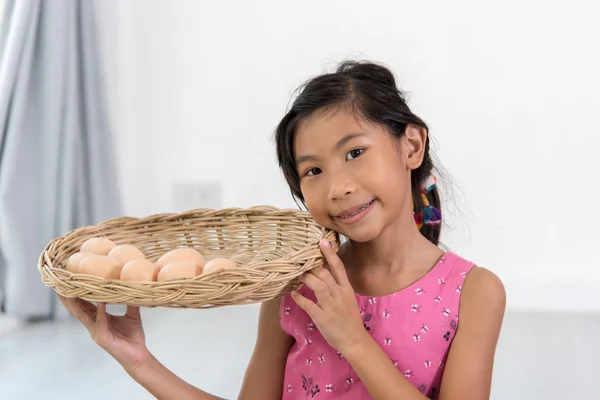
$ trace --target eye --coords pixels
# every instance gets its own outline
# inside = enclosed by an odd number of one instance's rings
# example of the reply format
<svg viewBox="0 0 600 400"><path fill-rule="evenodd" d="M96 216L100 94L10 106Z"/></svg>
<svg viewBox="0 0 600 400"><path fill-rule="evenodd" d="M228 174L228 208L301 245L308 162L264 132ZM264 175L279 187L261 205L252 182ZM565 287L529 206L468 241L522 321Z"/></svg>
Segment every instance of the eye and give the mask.
<svg viewBox="0 0 600 400"><path fill-rule="evenodd" d="M348 152L346 156L346 160L353 159L354 159L360 156L364 153L364 149L360 148L358 149L354 149Z"/></svg>
<svg viewBox="0 0 600 400"><path fill-rule="evenodd" d="M306 173L307 176L316 175L321 173L321 170L318 168L310 168Z"/></svg>

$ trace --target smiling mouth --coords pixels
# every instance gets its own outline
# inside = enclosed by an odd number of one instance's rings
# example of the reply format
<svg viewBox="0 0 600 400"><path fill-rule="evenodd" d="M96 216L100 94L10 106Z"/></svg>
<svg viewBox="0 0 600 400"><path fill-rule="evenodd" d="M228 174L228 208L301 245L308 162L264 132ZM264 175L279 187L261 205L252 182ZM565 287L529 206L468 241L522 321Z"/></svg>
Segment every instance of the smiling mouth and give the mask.
<svg viewBox="0 0 600 400"><path fill-rule="evenodd" d="M369 207L375 201L374 199L369 202L349 213L343 214L341 214L335 217L342 219L347 219L357 215Z"/></svg>

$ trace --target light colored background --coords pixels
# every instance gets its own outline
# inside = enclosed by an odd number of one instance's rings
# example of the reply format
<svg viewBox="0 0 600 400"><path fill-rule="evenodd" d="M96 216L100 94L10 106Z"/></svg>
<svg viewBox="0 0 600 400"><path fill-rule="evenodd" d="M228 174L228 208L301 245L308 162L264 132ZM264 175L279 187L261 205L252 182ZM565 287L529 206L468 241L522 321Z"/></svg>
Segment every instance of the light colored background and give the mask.
<svg viewBox="0 0 600 400"><path fill-rule="evenodd" d="M286 109L294 89L306 79L345 57L364 57L384 62L395 70L400 86L410 94L410 105L430 126L444 167L449 171L457 197L449 209L450 224L444 239L454 250L495 271L506 282L511 307L599 310L600 296L590 295L600 288L600 263L591 250L597 245L600 216L593 203L599 192L595 182L599 166L597 150L600 145L596 112L600 107L600 53L598 49L600 3L589 0L545 2L511 0L499 3L469 1L399 2L305 1L297 5L276 1L242 2L214 2L149 0L144 2L104 0L106 53L119 155L125 213L140 216L172 209L171 185L179 181L223 180L223 206L248 206L259 204L295 207L275 162L271 134Z"/></svg>
<svg viewBox="0 0 600 400"><path fill-rule="evenodd" d="M596 113L600 105L599 3L593 0L480 2L472 0L420 2L394 1L215 2L148 0L143 1L103 0L99 6L111 110L119 159L120 180L126 215L139 216L176 210L171 195L174 183L219 180L223 186L223 207L263 204L296 207L276 165L271 133L285 111L295 86L345 57L371 58L394 68L402 88L409 92L412 109L429 123L444 167L450 172L454 193L447 210L449 225L443 240L455 251L495 271L507 285L509 309L500 343L494 382L494 399L543 399L592 398L594 378L600 370L597 338L600 331L600 264L596 255L600 217L596 209L599 137ZM94 346L80 326L64 321L28 326L0 339L0 398L50 399L57 398L147 398L113 361ZM256 306L206 311L145 310L150 346L168 366L200 387L234 399L255 338Z"/></svg>

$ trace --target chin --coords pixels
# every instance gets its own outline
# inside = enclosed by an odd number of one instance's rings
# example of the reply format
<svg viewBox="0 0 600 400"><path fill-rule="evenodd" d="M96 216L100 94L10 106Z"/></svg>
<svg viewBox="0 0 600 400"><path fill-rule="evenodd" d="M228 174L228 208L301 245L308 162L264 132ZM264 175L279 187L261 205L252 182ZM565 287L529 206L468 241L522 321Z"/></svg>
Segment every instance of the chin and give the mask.
<svg viewBox="0 0 600 400"><path fill-rule="evenodd" d="M335 230L340 234L346 237L351 241L360 243L364 243L369 242L375 240L379 236L380 230L374 228L376 227L367 227L369 228L362 227L358 229L341 229L338 227L331 227Z"/></svg>
<svg viewBox="0 0 600 400"><path fill-rule="evenodd" d="M357 229L351 227L341 226L334 223L328 219L319 219L315 218L315 222L321 226L334 231L352 241L357 242L368 242L376 238L379 233L375 229L362 227Z"/></svg>

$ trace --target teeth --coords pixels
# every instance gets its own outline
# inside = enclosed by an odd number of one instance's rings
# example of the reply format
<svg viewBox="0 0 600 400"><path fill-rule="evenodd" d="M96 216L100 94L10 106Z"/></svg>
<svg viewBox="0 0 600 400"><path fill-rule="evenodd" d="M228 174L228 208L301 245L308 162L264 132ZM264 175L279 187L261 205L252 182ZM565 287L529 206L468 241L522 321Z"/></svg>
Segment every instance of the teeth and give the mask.
<svg viewBox="0 0 600 400"><path fill-rule="evenodd" d="M352 213L347 215L344 215L340 216L340 218L345 219L353 216L356 215L364 210L369 207L372 202L372 201L370 202L359 208L359 209Z"/></svg>

